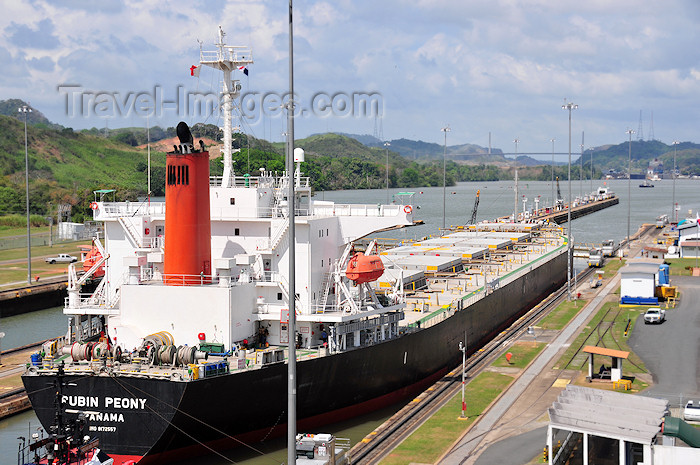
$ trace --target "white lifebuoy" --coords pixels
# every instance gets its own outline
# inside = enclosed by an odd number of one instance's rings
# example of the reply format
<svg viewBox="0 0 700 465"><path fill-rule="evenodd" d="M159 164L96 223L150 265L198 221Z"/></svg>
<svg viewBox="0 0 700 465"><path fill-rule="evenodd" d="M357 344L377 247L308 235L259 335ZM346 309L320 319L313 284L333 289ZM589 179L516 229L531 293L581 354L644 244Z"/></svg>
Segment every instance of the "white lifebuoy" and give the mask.
<svg viewBox="0 0 700 465"><path fill-rule="evenodd" d="M405 207L404 205L404 212L407 214L411 214L412 212L412 207L410 205L406 205Z"/></svg>
<svg viewBox="0 0 700 465"><path fill-rule="evenodd" d="M99 205L95 202L92 202L90 205L91 209L93 210L97 210L98 206Z"/></svg>

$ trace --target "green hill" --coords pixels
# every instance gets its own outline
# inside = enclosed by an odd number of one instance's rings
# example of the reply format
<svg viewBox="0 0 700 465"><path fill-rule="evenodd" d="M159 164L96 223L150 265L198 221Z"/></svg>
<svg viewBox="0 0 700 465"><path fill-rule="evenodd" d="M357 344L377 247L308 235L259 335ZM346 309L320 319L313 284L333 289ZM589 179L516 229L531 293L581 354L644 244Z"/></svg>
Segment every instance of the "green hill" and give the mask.
<svg viewBox="0 0 700 465"><path fill-rule="evenodd" d="M385 160L385 153L383 149L373 148L368 147L355 139L346 136L330 133L314 135L304 139L299 140L296 145L303 147L306 153L312 156L325 156L333 158L339 158L350 157L367 161L376 161Z"/></svg>
<svg viewBox="0 0 700 465"><path fill-rule="evenodd" d="M377 188L384 188L386 184L387 154L389 159L389 187L413 187L442 185L442 163L432 162L419 164L408 160L392 150L387 150L383 147L368 147L352 137L333 133L317 134L304 139L295 140L295 146L304 148L306 161L303 171L312 177L314 189L323 190ZM453 185L460 178L449 169L456 166L452 161L447 174L447 185ZM274 146L281 154L284 150L284 144L278 143Z"/></svg>
<svg viewBox="0 0 700 465"><path fill-rule="evenodd" d="M631 155L632 173L645 173L649 163L655 159L659 159L663 163L665 170L671 170L673 165L674 147L657 140L647 141L633 141L631 143ZM594 167L605 172L611 170L627 172L630 155L630 146L629 141L614 145L608 145L600 148L594 149L593 156ZM690 175L700 174L700 145L690 142L682 142L676 146L677 151L676 162L681 174ZM584 166L590 167L590 151L584 155Z"/></svg>
<svg viewBox="0 0 700 465"><path fill-rule="evenodd" d="M74 132L71 128L53 129L40 126L27 126L31 213L44 215L54 213L58 203L70 203L74 205L89 202L92 190L100 188L113 188L118 190L123 198L133 198L147 191L146 152L100 137ZM25 171L24 150L24 123L12 117L0 116L0 203L3 213L15 213L24 211L24 175ZM152 153L152 165L164 173L164 154Z"/></svg>
<svg viewBox="0 0 700 465"><path fill-rule="evenodd" d="M116 199L134 201L147 194L147 151L133 146L146 141L145 128L127 128L112 130L107 138L102 130L93 129L77 132L49 122L37 109L28 115L28 147L31 213L42 216L55 215L58 204L73 204L73 218L79 221L88 214L93 190L106 188L117 189ZM295 142L295 146L305 148L306 160L301 170L311 178L314 190L384 188L386 184L387 155L389 160L389 185L393 188L411 188L442 185L443 176L442 145L404 139L392 140L389 147L371 145L377 140L366 135L367 146L353 137L339 134L317 134ZM24 102L15 99L0 101L0 125L0 214L24 213L25 205L24 120L18 118L17 110ZM489 155L484 148L469 144L448 147L446 170L447 186L462 181L486 181L513 178L513 159L506 159L499 150ZM274 144L241 134L234 134L234 147L242 149L233 155L235 172L256 174L259 168L280 172L284 171L284 144ZM632 141L633 172L642 172L654 158L660 159L668 171L672 165L674 146L657 141ZM595 178L610 169L627 171L628 142L594 148ZM678 165L682 174L700 174L700 145L685 141L677 146ZM164 195L165 154L151 149L152 195ZM545 165L534 165L534 159L521 160L519 175L522 180L550 180L551 168ZM215 125L199 124L191 129L196 138L220 139L220 131ZM151 140L174 134L174 128L151 128ZM220 158L210 162L212 175L221 175L222 169ZM562 181L566 179L566 166L556 166L554 172ZM588 152L584 157L584 178L589 179L590 159ZM579 167L577 162L572 167L572 176L577 180Z"/></svg>
<svg viewBox="0 0 700 465"><path fill-rule="evenodd" d="M37 125L43 127L62 128L62 126L52 123L38 110L32 107L30 104L19 99L9 99L7 100L0 100L0 115L12 117L24 122L25 113L21 113L17 110L26 105L31 111L26 114L28 125Z"/></svg>

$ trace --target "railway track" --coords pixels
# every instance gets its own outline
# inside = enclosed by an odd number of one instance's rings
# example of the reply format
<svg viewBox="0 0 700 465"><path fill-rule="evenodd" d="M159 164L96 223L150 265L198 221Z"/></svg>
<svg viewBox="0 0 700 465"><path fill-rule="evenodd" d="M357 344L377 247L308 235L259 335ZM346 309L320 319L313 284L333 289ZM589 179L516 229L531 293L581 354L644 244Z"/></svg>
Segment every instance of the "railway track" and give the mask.
<svg viewBox="0 0 700 465"><path fill-rule="evenodd" d="M353 463L363 465L376 464L411 434L458 392L461 387L461 367L457 367L412 401L350 450ZM568 292L565 284L519 319L509 328L469 357L465 366L465 376L474 377L500 355L503 343L525 332L527 328L554 309ZM652 225L644 225L630 240L640 239L654 229ZM593 273L594 268L587 268L577 275L577 280L584 280ZM615 254L627 245L624 239L614 250ZM612 326L611 324L599 338L600 340ZM583 343L577 352L583 348ZM572 358L567 365L571 364Z"/></svg>
<svg viewBox="0 0 700 465"><path fill-rule="evenodd" d="M363 465L376 464L428 419L461 389L461 367L457 367L412 401L354 447L350 452L353 463ZM555 308L567 293L567 288L565 284L519 319L514 324L468 358L465 365L465 377L474 377L492 363L502 352L504 343L519 336L537 321ZM589 268L579 273L578 279L586 279L594 269Z"/></svg>

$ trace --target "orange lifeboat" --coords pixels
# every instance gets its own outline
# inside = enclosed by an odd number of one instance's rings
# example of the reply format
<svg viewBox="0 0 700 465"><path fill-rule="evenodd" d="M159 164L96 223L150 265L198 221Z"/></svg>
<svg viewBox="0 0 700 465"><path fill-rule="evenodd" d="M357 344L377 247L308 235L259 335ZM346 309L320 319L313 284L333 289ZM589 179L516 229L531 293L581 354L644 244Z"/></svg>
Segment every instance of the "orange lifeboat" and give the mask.
<svg viewBox="0 0 700 465"><path fill-rule="evenodd" d="M384 266L380 257L376 255L366 255L362 253L357 253L349 260L345 275L356 284L371 282L376 280L381 277L384 271Z"/></svg>
<svg viewBox="0 0 700 465"><path fill-rule="evenodd" d="M83 269L85 272L89 271L92 266L102 258L101 254L96 246L92 246L92 247L87 253L83 261ZM93 274L93 278L100 278L104 276L105 272L103 263Z"/></svg>

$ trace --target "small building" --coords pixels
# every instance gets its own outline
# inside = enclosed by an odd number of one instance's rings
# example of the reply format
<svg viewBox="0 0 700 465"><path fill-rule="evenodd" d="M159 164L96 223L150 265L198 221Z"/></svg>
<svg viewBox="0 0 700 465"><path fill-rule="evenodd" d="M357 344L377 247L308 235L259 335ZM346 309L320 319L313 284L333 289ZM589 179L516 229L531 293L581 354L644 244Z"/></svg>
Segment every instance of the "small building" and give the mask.
<svg viewBox="0 0 700 465"><path fill-rule="evenodd" d="M700 257L700 225L698 219L685 219L680 221L677 227L678 233L679 234L678 241L679 250L681 258L696 258Z"/></svg>
<svg viewBox="0 0 700 465"><path fill-rule="evenodd" d="M650 465L683 465L700 462L700 449L696 440L698 433L679 418L669 417L669 400L620 393L577 386L569 384L548 410L550 421L547 434L548 461L550 465L563 463L625 465L631 464ZM676 442L676 437L683 442Z"/></svg>
<svg viewBox="0 0 700 465"><path fill-rule="evenodd" d="M588 378L593 379L597 375L600 377L607 373L600 372L596 373L595 368L595 355L599 355L609 357L612 359L611 367L609 371L610 381L614 382L622 380L622 361L628 358L630 352L594 346L587 346L583 348L583 352L589 354L589 359ZM602 371L607 372L607 370Z"/></svg>
<svg viewBox="0 0 700 465"><path fill-rule="evenodd" d="M643 305L648 304L658 305L658 300L655 295L655 291L658 281L659 268L663 261L658 259L644 259L644 261L638 260L632 260L626 265L620 269L621 281L621 304Z"/></svg>
<svg viewBox="0 0 700 465"><path fill-rule="evenodd" d="M681 241L680 241L679 245L681 258L700 258L700 239L686 239Z"/></svg>
<svg viewBox="0 0 700 465"><path fill-rule="evenodd" d="M83 238L85 229L85 225L83 223L63 222L58 223L58 235L60 240L79 240Z"/></svg>

